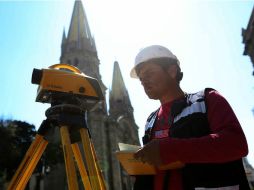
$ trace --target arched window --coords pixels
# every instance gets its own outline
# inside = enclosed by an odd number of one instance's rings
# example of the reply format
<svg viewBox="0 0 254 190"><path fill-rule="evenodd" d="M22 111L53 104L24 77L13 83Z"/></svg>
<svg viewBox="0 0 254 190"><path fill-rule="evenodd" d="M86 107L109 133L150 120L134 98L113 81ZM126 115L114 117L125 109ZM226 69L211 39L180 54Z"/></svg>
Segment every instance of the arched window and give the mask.
<svg viewBox="0 0 254 190"><path fill-rule="evenodd" d="M79 63L79 61L76 57L74 60L74 64L73 65L77 67Z"/></svg>
<svg viewBox="0 0 254 190"><path fill-rule="evenodd" d="M122 99L117 99L116 102L118 103L122 103Z"/></svg>

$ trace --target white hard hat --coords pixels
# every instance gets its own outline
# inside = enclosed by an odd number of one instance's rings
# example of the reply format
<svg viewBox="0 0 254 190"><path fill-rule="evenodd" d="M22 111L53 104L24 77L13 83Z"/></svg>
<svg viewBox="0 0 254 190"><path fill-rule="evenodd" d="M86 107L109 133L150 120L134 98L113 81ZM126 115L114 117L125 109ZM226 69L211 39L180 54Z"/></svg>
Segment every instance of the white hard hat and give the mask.
<svg viewBox="0 0 254 190"><path fill-rule="evenodd" d="M176 62L179 66L180 64L177 58L171 51L164 47L159 45L151 45L153 46L149 46L141 50L137 55L135 59L135 63L133 68L132 69L130 73L130 76L133 78L138 78L136 71L136 67L140 64L148 61L152 59L163 58L169 58L176 61Z"/></svg>

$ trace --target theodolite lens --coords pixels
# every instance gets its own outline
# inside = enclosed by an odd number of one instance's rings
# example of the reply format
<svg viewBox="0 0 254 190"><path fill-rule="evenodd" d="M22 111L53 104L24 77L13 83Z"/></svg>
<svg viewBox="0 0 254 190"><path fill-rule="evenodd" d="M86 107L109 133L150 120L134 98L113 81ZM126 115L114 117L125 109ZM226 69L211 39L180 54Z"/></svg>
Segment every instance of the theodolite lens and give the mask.
<svg viewBox="0 0 254 190"><path fill-rule="evenodd" d="M42 70L37 69L33 69L32 77L32 81L31 79L32 84L40 84L42 78L43 72Z"/></svg>

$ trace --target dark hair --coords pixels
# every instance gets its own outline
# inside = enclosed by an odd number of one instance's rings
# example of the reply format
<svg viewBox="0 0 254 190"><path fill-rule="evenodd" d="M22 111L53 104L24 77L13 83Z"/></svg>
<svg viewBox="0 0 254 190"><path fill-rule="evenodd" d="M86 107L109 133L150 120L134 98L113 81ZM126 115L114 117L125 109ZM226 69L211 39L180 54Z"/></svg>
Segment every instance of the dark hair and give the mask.
<svg viewBox="0 0 254 190"><path fill-rule="evenodd" d="M169 58L155 58L157 59L152 59L146 62L141 63L137 66L135 70L136 70L137 75L138 75L141 67L144 63L155 62L159 65L166 71L169 67L171 65L177 65L177 72L176 79L178 83L179 84L183 77L183 72L181 72L181 69L178 63L177 64L177 60Z"/></svg>

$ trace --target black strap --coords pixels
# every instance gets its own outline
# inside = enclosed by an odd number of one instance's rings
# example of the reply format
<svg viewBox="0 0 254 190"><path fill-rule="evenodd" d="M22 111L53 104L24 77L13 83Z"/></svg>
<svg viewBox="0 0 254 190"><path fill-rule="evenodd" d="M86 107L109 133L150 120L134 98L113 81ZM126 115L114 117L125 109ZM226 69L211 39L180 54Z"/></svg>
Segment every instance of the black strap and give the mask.
<svg viewBox="0 0 254 190"><path fill-rule="evenodd" d="M142 140L144 145L148 143L151 139L152 128L154 127L155 122L157 118L157 114L159 110L158 108L157 110L151 113L147 120L145 128L146 128L145 134L142 138Z"/></svg>
<svg viewBox="0 0 254 190"><path fill-rule="evenodd" d="M154 188L154 176L152 175L139 175L134 177L136 177L136 179L134 185L133 190L153 190Z"/></svg>
<svg viewBox="0 0 254 190"><path fill-rule="evenodd" d="M166 172L166 173L164 177L163 186L163 190L168 190L169 186L169 182L170 172L169 170L167 171Z"/></svg>

